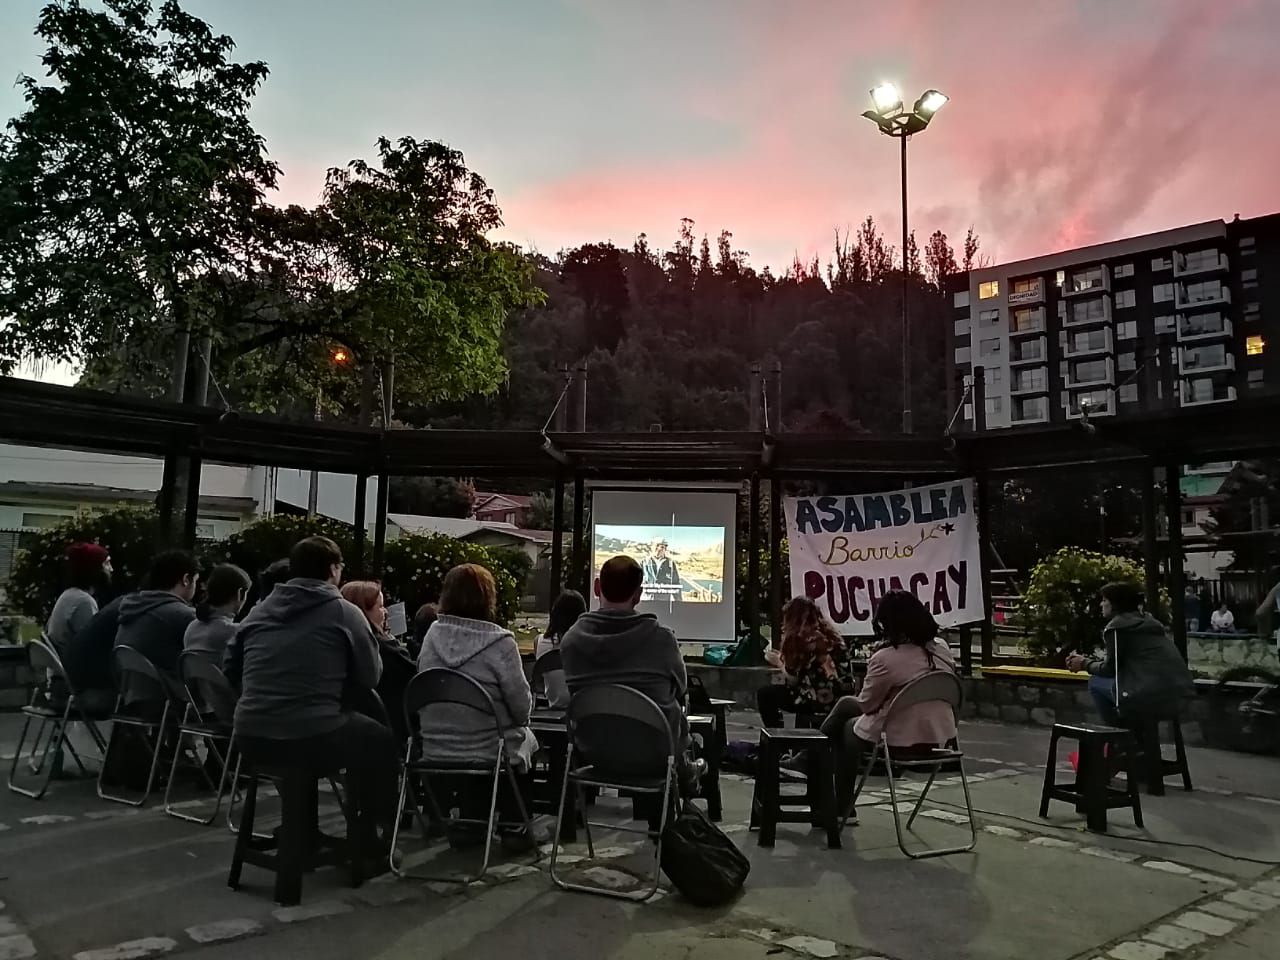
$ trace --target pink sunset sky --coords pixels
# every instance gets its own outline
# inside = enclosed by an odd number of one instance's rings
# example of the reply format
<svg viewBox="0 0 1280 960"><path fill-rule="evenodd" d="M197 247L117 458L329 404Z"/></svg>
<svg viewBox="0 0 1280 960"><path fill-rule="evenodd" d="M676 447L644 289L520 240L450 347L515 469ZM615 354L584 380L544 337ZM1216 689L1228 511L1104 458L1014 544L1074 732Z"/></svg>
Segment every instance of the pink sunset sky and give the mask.
<svg viewBox="0 0 1280 960"><path fill-rule="evenodd" d="M784 269L794 255L828 257L833 235L871 213L892 238L899 233L897 147L860 116L875 81L895 79L909 99L934 86L953 98L910 149L910 212L919 239L942 228L957 246L970 224L981 234L985 254L1003 260L1202 220L1280 211L1280 133L1273 119L1280 44L1280 4L1267 0L909 0L892 4L859 0L523 0L434 3L382 0L340 5L296 0L187 0L185 6L237 40L237 57L267 60L273 72L254 105L253 120L286 173L277 202L316 202L325 167L371 153L375 136L409 134L448 141L493 185L505 215L504 237L546 253L594 240L628 245L642 231L658 246L669 246L681 217L693 218L699 236L729 229L755 264ZM9 0L0 13L0 59L9 74L39 71L39 47L30 35L40 0ZM0 114L22 109L16 90L0 89Z"/></svg>

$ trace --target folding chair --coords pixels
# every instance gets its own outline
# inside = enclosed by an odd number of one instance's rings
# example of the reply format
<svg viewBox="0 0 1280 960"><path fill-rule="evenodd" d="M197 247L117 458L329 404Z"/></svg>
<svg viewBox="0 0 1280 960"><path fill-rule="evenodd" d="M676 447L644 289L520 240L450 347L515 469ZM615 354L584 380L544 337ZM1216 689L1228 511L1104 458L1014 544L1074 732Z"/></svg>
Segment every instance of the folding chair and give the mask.
<svg viewBox="0 0 1280 960"><path fill-rule="evenodd" d="M959 679L950 671L934 671L925 674L905 685L894 697L886 708L886 716L880 739L874 747L855 790L850 809L842 812L841 828L847 822L852 809L879 757L883 756L889 787L898 846L905 855L914 860L972 851L976 845L976 827L969 789L963 765L964 754L959 746L936 748L928 758L894 759L888 740L888 732L897 716L911 706L928 702L944 702L950 706L954 714L958 717L963 695ZM910 830L923 805L941 767L953 763L958 764L969 823L970 839L968 845L929 849L913 853L906 848L895 783L895 770L929 769L930 774L906 823L906 830Z"/></svg>
<svg viewBox="0 0 1280 960"><path fill-rule="evenodd" d="M619 685L602 685L583 688L571 697L567 718L569 742L555 839L552 845L550 877L560 888L639 902L648 901L660 886L662 839L670 812L678 747L665 713L653 700L633 688ZM569 787L575 788L587 838L589 860L595 858L590 821L582 795L583 787L614 788L634 794L661 795L660 811L656 830L598 823L621 831L646 835L654 842L653 869L650 888L640 896L603 887L567 881L558 875L556 869ZM587 764L574 767L574 751L580 752ZM595 755L600 744L608 744L609 756Z"/></svg>
<svg viewBox="0 0 1280 960"><path fill-rule="evenodd" d="M404 711L408 728L413 730L412 717L433 706L454 704L493 719L495 752L492 760L452 762L434 761L423 757L423 741L430 736L429 721L425 721L422 736L408 738L391 845L390 867L398 878L468 884L482 878L488 869L494 831L502 826L521 826L533 836L533 824L505 750L504 731L490 695L477 681L457 671L434 667L416 675L407 687L404 698ZM412 794L415 814L425 840L429 839L430 826L424 815L415 779L419 778L433 817L449 831L461 824L484 826L486 831L482 861L478 872L467 876L408 873L397 860L397 848L400 826L408 797ZM488 817L482 820L461 815L455 818L444 813L429 782L432 776L467 777L492 779ZM522 822L501 822L498 817L499 789L504 773L515 798ZM535 860L541 859L541 852L535 850Z"/></svg>
<svg viewBox="0 0 1280 960"><path fill-rule="evenodd" d="M207 826L216 821L226 789L233 744L233 728L236 693L220 669L199 652L187 651L179 656L178 667L181 684L186 700L180 722L164 798L165 813L171 817ZM202 738L220 766L219 780L215 785L203 766L201 771L211 790L215 792L215 808L206 819L176 810L172 807L171 796L183 745L188 738Z"/></svg>
<svg viewBox="0 0 1280 960"><path fill-rule="evenodd" d="M561 651L554 648L535 661L531 675L530 686L537 705L546 706L549 702L545 687L545 675L549 672L562 671L563 667Z"/></svg>
<svg viewBox="0 0 1280 960"><path fill-rule="evenodd" d="M54 702L43 696L39 686L34 690L30 704L21 710L25 719L8 774L8 787L12 792L38 800L43 798L53 776L57 758L64 746L85 776L90 776L68 735L68 726L76 721L83 724L98 747L100 756L105 755L106 743L94 719L84 708L55 650L44 639L28 643L28 661L33 676L48 675L50 688L62 687L66 694L66 701L60 710ZM18 767L23 760L23 747L33 719L39 722L26 759L30 772L37 776L44 770L44 777L37 791L16 783Z"/></svg>
<svg viewBox="0 0 1280 960"><path fill-rule="evenodd" d="M144 805L154 786L166 735L169 729L175 694L160 671L147 657L131 647L117 646L114 651L121 692L111 718L112 732L105 751L97 788L98 795L101 799L137 807ZM110 769L109 760L113 748L127 730L144 739L154 738L148 778L141 797L134 799L122 794L108 793L102 781ZM125 711L125 690L140 691L152 694L145 699L164 703L160 717L157 721Z"/></svg>

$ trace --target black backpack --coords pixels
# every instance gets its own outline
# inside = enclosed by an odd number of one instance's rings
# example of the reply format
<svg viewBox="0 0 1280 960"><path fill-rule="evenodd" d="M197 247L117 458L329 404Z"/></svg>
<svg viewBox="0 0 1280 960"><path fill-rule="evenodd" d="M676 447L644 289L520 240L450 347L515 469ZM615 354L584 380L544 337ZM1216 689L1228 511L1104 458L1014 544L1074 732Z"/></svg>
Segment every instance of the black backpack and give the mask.
<svg viewBox="0 0 1280 960"><path fill-rule="evenodd" d="M673 884L688 901L699 906L713 907L726 904L735 898L743 888L750 869L750 863L728 836L712 823L702 811L687 801L682 812L667 824L663 837L661 868Z"/></svg>

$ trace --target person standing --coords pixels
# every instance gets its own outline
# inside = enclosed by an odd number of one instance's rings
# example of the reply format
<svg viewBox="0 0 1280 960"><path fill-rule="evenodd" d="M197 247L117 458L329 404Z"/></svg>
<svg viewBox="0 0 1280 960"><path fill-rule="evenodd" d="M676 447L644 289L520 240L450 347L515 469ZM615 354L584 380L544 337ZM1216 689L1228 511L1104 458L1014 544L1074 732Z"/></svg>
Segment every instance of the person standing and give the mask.
<svg viewBox="0 0 1280 960"><path fill-rule="evenodd" d="M1193 585L1187 584L1184 593L1184 616L1187 632L1191 633L1200 631L1202 612L1200 599Z"/></svg>
<svg viewBox="0 0 1280 960"><path fill-rule="evenodd" d="M99 611L97 596L110 581L112 567L108 550L97 543L78 542L69 546L65 552L66 576L66 587L58 597L46 624L45 635L59 657L65 659L69 647L74 639L88 624Z"/></svg>

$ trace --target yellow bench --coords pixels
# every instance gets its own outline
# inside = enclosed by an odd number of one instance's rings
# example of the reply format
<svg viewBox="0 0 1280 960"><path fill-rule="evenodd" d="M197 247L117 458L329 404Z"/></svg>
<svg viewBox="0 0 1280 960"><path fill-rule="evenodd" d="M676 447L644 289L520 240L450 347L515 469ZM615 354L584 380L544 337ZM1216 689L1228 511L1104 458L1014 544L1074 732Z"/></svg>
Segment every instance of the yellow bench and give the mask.
<svg viewBox="0 0 1280 960"><path fill-rule="evenodd" d="M1078 672L1060 668L1006 665L981 667L981 672L983 677L1007 677L1040 680L1075 681L1087 681L1089 674L1082 671Z"/></svg>

